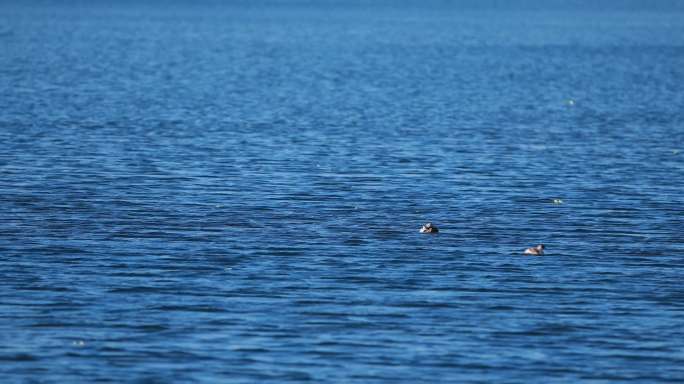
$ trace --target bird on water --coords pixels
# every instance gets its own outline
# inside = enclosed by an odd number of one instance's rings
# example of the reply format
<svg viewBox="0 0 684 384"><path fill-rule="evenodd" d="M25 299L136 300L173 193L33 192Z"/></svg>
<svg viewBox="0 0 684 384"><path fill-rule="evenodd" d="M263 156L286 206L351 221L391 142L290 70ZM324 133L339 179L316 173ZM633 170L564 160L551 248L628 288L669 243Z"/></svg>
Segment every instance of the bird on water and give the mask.
<svg viewBox="0 0 684 384"><path fill-rule="evenodd" d="M542 244L537 245L537 246L525 249L524 254L529 255L543 255L544 253L545 246Z"/></svg>
<svg viewBox="0 0 684 384"><path fill-rule="evenodd" d="M420 233L437 233L439 232L438 228L431 223L432 222L429 222L425 224L420 228Z"/></svg>

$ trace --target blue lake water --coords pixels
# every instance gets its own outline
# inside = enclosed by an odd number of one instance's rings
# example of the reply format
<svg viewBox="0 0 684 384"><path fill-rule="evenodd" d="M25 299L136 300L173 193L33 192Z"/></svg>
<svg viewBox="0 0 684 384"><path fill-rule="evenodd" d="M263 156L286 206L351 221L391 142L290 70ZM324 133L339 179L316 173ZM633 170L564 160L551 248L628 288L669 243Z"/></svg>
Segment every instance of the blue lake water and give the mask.
<svg viewBox="0 0 684 384"><path fill-rule="evenodd" d="M294 2L147 2L0 1L0 382L5 383L332 382L349 383L520 382L684 382L684 6L676 3L603 2L593 8L586 2ZM521 256L524 247L546 243L545 257ZM440 227L439 235L421 235L417 229L428 220Z"/></svg>

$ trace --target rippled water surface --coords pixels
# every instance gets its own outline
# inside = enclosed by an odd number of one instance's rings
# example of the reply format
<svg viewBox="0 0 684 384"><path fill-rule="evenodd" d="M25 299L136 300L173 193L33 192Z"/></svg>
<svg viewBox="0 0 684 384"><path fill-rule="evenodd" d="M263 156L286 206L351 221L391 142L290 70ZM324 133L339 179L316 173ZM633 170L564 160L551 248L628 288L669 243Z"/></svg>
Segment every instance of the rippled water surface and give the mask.
<svg viewBox="0 0 684 384"><path fill-rule="evenodd" d="M656 6L589 8L581 5L491 8L463 2L426 4L406 2L345 5L338 3L147 2L1 2L0 9L0 376L2 383L335 382L353 383L512 382L684 382L684 12L661 0ZM542 242L548 246L545 257L521 256L523 248ZM438 235L419 235L419 226L429 220L441 227Z"/></svg>

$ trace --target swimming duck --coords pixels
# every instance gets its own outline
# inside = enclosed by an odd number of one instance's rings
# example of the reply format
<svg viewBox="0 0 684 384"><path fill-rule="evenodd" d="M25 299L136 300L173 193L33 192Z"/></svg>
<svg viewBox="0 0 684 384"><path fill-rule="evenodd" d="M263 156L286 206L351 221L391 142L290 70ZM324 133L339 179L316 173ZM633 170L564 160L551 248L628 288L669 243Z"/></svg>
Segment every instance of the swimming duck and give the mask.
<svg viewBox="0 0 684 384"><path fill-rule="evenodd" d="M535 247L527 248L524 252L524 254L531 255L543 255L545 246L542 244L540 244Z"/></svg>
<svg viewBox="0 0 684 384"><path fill-rule="evenodd" d="M433 225L433 224L429 222L425 224L420 228L420 233L437 233L439 232L438 228Z"/></svg>

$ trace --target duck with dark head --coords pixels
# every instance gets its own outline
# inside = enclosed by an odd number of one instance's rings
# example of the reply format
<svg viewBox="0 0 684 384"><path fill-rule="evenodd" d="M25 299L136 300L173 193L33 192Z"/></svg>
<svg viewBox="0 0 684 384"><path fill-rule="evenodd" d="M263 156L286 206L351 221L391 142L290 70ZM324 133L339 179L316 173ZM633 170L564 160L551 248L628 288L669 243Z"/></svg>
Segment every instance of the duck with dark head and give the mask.
<svg viewBox="0 0 684 384"><path fill-rule="evenodd" d="M525 249L524 254L529 255L543 255L545 247L544 244L539 244L537 246Z"/></svg>
<svg viewBox="0 0 684 384"><path fill-rule="evenodd" d="M437 233L439 232L438 228L431 223L432 222L429 222L425 224L420 228L420 233Z"/></svg>

